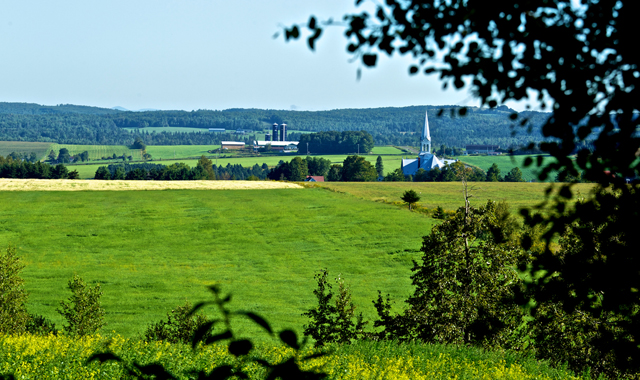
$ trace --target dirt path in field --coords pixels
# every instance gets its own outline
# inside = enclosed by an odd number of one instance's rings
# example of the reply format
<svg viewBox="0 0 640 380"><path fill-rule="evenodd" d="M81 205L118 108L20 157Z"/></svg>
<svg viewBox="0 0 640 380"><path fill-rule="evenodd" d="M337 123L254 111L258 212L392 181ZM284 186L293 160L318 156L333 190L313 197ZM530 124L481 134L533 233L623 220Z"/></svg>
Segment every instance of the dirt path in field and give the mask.
<svg viewBox="0 0 640 380"><path fill-rule="evenodd" d="M287 188L298 189L302 189L303 187L293 183L269 181L136 181L114 180L107 181L97 180L55 180L33 179L0 179L0 191L116 191L139 190L169 190L173 189L178 190L188 189L207 190L248 190L271 189L283 189Z"/></svg>

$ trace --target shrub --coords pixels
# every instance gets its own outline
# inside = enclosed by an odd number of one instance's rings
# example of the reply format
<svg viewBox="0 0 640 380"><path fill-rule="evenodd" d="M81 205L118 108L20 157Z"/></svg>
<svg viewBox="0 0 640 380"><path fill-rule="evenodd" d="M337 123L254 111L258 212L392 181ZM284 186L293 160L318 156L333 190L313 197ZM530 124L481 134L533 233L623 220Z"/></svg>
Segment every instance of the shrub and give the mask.
<svg viewBox="0 0 640 380"><path fill-rule="evenodd" d="M6 333L11 334L24 332L29 317L25 305L28 295L23 286L24 280L20 277L20 273L24 266L22 265L14 247L8 246L4 253L0 252L0 333Z"/></svg>
<svg viewBox="0 0 640 380"><path fill-rule="evenodd" d="M57 330L55 325L52 321L41 315L34 314L30 314L26 324L26 332L30 334L39 335L51 335L49 334L57 335Z"/></svg>
<svg viewBox="0 0 640 380"><path fill-rule="evenodd" d="M67 302L61 300L61 308L56 311L63 316L69 325L64 325L64 331L71 335L82 336L97 332L101 327L105 325L104 318L105 312L101 305L99 300L103 293L99 284L92 287L86 284L83 279L76 275L69 281L68 286L72 293Z"/></svg>
<svg viewBox="0 0 640 380"><path fill-rule="evenodd" d="M189 314L192 309L192 305L187 302L183 306L179 306L169 312L166 321L162 320L149 326L144 333L144 339L147 341L166 341L172 343L189 343L192 337L196 331L206 324L207 320L203 314Z"/></svg>

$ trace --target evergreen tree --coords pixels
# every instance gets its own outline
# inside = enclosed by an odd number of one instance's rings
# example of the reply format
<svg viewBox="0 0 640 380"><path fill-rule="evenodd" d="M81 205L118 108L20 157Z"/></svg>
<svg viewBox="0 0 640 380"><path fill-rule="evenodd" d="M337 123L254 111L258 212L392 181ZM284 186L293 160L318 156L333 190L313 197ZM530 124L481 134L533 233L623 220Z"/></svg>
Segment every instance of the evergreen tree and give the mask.
<svg viewBox="0 0 640 380"><path fill-rule="evenodd" d="M486 181L489 182L498 182L503 180L500 176L500 170L497 165L496 163L493 163L491 167L488 170L486 174Z"/></svg>
<svg viewBox="0 0 640 380"><path fill-rule="evenodd" d="M375 166L378 176L378 177L382 177L383 175L384 170L382 157L380 156L378 156L376 160L376 162Z"/></svg>

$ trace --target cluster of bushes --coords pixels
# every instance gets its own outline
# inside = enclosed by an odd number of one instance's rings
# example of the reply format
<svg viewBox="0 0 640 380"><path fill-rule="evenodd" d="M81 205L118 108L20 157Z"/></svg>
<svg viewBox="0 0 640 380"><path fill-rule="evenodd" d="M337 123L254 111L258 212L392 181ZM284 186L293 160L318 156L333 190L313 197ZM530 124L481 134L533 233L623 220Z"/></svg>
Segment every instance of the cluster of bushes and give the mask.
<svg viewBox="0 0 640 380"><path fill-rule="evenodd" d="M53 163L70 163L80 161L82 162L89 161L89 155L88 151L84 151L76 155L72 156L67 148L61 148L57 156L52 149L46 157L46 161Z"/></svg>
<svg viewBox="0 0 640 380"><path fill-rule="evenodd" d="M78 179L80 174L75 170L69 172L67 168L62 164L60 164L53 166L47 163L38 162L31 162L19 159L16 160L10 155L5 158L0 155L0 178L42 179Z"/></svg>

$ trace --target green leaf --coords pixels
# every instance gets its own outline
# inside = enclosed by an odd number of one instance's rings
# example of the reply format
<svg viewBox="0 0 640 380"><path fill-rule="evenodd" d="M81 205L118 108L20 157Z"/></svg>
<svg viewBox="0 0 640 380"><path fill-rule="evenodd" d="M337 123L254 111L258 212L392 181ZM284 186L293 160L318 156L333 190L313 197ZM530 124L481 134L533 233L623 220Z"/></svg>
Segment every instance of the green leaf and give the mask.
<svg viewBox="0 0 640 380"><path fill-rule="evenodd" d="M241 356L246 355L250 352L253 347L251 341L246 339L234 341L230 343L228 349L231 354L237 357Z"/></svg>
<svg viewBox="0 0 640 380"><path fill-rule="evenodd" d="M366 66L370 67L374 67L376 64L377 59L377 55L375 54L363 54L362 59L363 62Z"/></svg>

